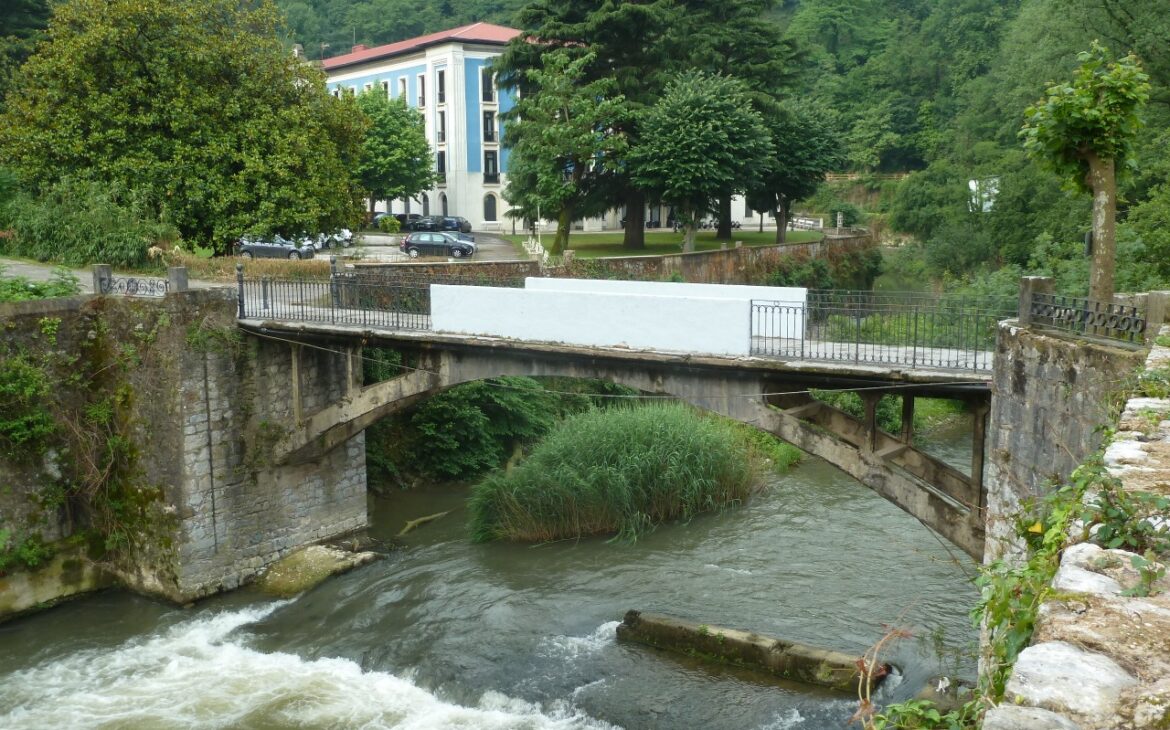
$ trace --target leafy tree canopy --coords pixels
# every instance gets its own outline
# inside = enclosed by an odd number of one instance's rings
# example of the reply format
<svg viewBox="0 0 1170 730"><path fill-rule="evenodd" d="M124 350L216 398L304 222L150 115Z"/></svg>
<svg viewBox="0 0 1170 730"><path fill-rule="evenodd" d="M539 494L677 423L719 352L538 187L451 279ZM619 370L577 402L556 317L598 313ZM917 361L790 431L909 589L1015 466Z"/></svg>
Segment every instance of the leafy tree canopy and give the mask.
<svg viewBox="0 0 1170 730"><path fill-rule="evenodd" d="M388 99L385 93L370 89L357 96L357 106L371 123L362 140L361 151L356 170L361 184L369 195L370 210L373 211L376 200L394 199L412 197L431 188L435 181L431 149L426 137L424 117L415 110L408 107L404 98Z"/></svg>
<svg viewBox="0 0 1170 730"><path fill-rule="evenodd" d="M760 115L748 104L746 91L741 83L733 79L700 71L682 73L668 85L658 103L642 114L642 140L632 148L627 160L635 182L668 204L675 206L677 215L686 228L686 249L692 251L697 217L712 210L713 202L726 191L742 192L760 180L767 160L773 152L771 139Z"/></svg>
<svg viewBox="0 0 1170 730"><path fill-rule="evenodd" d="M543 56L544 69L530 69L526 74L533 89L532 93L521 97L509 117L505 144L512 148L507 196L512 203L519 203L531 220L536 218L538 208L542 217L557 217L558 227L553 251L560 254L566 246L572 221L582 216L602 213L608 206L602 191L606 180L617 172L628 146L625 136L615 131L629 114L624 98L615 92L615 83L610 79L582 82L586 67L595 60L591 52L573 59L567 49L559 49Z"/></svg>
<svg viewBox="0 0 1170 730"><path fill-rule="evenodd" d="M290 56L281 45L279 13L270 0L242 3L231 0L71 0L55 7L46 42L22 69L0 122L0 160L14 167L27 183L40 188L67 177L115 184L136 194L190 240L212 243L222 253L242 232L292 232L336 227L357 221L361 199L351 173L365 124L353 101L327 95L321 73Z"/></svg>

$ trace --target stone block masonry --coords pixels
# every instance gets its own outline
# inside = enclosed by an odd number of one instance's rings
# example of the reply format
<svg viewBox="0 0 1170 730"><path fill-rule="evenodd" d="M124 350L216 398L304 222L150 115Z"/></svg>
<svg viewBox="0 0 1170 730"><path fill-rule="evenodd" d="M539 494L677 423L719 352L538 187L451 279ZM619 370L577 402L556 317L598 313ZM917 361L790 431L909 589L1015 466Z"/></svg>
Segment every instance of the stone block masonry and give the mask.
<svg viewBox="0 0 1170 730"><path fill-rule="evenodd" d="M1101 446L1104 436L1103 425L1114 422L1120 408L1120 395L1143 362L1144 353L1138 349L1018 327L1014 321L1006 321L999 328L992 386L993 397L988 430L987 495L987 562L1018 551L1012 518L1026 501L1043 495L1049 485L1061 482Z"/></svg>
<svg viewBox="0 0 1170 730"><path fill-rule="evenodd" d="M119 363L103 371L116 381L102 386L124 394L134 463L129 486L138 493L161 495L145 507L146 517L133 527L131 538L118 552L89 558L118 582L140 592L184 602L247 583L264 568L295 549L364 528L367 522L364 436L359 433L308 463L280 466L271 463L271 446L308 414L334 401L359 384L354 357L241 336L236 326L234 291L204 290L172 294L161 300L108 297L81 297L0 306L4 338L0 359L19 355L38 363L81 357L79 368L97 356ZM83 516L58 508L33 517L29 512L42 488L62 476L52 453L34 464L0 457L0 528L16 525L52 543L88 526ZM11 577L0 576L0 608L24 605L4 598L26 584ZM101 581L74 582L60 587L60 597ZM40 588L37 601L51 600Z"/></svg>
<svg viewBox="0 0 1170 730"><path fill-rule="evenodd" d="M1086 542L1065 547L1049 599L1041 607L1032 644L1020 654L1005 690L1005 704L988 712L983 726L985 730L1067 730L1158 729L1170 726L1170 581L1163 577L1153 582L1148 596L1132 595L1140 577L1127 551L1107 550ZM1125 405L1117 430L1105 452L1106 467L1125 490L1170 495L1170 398L1131 397ZM1148 371L1164 372L1170 365L1170 347L1154 346L1145 362ZM1170 327L1162 327L1163 336L1170 336Z"/></svg>

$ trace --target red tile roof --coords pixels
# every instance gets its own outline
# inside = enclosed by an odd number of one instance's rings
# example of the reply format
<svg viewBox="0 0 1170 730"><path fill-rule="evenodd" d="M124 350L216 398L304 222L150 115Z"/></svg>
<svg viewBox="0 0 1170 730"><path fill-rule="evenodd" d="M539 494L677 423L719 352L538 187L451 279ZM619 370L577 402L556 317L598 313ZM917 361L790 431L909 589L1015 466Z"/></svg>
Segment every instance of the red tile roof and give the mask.
<svg viewBox="0 0 1170 730"><path fill-rule="evenodd" d="M372 48L359 48L349 53L329 58L323 60L322 66L327 71L368 61L400 55L442 43L456 41L497 45L504 45L513 38L521 34L521 30L480 22Z"/></svg>

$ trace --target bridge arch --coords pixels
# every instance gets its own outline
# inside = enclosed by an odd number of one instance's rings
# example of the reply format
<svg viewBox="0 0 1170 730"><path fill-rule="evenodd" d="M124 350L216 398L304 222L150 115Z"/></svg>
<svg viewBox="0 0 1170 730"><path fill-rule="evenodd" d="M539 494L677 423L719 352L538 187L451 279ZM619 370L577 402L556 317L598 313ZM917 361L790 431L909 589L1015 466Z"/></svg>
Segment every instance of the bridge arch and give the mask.
<svg viewBox="0 0 1170 730"><path fill-rule="evenodd" d="M382 418L459 384L507 376L587 378L612 382L643 392L669 397L764 430L830 462L920 520L972 556L982 557L983 541L981 485L915 449L911 445L874 429L872 417L867 425L806 396L802 400L769 402L777 383L765 373L705 366L682 356L654 362L597 357L516 349L502 345L476 348L421 348L417 368L399 377L369 386L309 416L278 446L274 458L279 462L314 460Z"/></svg>

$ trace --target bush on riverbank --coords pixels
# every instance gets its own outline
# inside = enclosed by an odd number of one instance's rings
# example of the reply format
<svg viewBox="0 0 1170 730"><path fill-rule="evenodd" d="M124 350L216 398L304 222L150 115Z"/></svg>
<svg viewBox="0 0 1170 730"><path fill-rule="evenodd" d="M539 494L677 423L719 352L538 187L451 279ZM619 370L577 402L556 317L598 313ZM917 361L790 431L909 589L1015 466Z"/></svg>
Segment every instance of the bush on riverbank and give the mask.
<svg viewBox="0 0 1170 730"><path fill-rule="evenodd" d="M658 523L738 504L758 488L758 477L766 457L776 461L774 454L764 454L736 423L700 414L684 404L668 403L583 413L567 419L553 429L529 457L509 473L495 473L473 488L470 504L472 534L475 541L504 540L541 541L613 533L620 539L633 540Z"/></svg>

